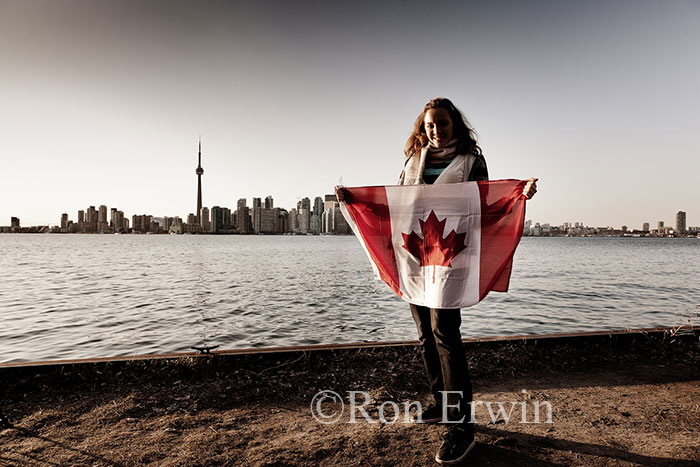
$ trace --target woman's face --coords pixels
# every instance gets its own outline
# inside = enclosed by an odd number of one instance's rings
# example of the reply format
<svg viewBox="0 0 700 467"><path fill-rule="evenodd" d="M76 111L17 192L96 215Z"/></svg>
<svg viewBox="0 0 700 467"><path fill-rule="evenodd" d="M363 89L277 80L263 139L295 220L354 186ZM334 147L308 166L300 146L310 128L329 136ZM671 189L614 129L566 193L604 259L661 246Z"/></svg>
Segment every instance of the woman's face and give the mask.
<svg viewBox="0 0 700 467"><path fill-rule="evenodd" d="M443 147L452 139L453 129L453 123L447 109L441 108L429 109L426 113L424 119L424 126L429 142L436 147Z"/></svg>

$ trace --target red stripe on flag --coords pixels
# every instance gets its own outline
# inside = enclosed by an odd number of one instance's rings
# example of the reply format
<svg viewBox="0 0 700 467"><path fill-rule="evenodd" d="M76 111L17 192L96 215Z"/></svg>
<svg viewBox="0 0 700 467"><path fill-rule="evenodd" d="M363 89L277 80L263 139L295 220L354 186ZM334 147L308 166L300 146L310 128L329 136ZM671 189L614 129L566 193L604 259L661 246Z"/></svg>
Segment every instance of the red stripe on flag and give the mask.
<svg viewBox="0 0 700 467"><path fill-rule="evenodd" d="M392 239L390 215L386 191L383 186L375 187L344 188L346 207L353 219L363 239L369 253L379 272L381 279L390 286L395 293L401 296L397 264Z"/></svg>
<svg viewBox="0 0 700 467"><path fill-rule="evenodd" d="M527 181L511 180L478 182L481 200L481 240L480 263L479 296L481 301L490 291L507 292L511 273L513 256L522 236L525 213L525 197L521 194Z"/></svg>

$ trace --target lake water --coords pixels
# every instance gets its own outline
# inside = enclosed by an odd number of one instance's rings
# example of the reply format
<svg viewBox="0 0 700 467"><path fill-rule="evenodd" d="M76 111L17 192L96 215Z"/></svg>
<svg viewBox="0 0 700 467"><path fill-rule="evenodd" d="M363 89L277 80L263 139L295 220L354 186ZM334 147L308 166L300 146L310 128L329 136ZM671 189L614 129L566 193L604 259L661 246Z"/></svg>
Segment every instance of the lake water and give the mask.
<svg viewBox="0 0 700 467"><path fill-rule="evenodd" d="M220 345L220 349L416 339L416 331L406 303L373 278L367 258L355 237L263 236L40 235L0 234L0 363L189 351L191 346ZM463 310L463 337L530 334L634 328L682 324L690 318L696 323L700 294L700 239L604 238L523 238L516 254L510 293L493 293L477 306Z"/></svg>

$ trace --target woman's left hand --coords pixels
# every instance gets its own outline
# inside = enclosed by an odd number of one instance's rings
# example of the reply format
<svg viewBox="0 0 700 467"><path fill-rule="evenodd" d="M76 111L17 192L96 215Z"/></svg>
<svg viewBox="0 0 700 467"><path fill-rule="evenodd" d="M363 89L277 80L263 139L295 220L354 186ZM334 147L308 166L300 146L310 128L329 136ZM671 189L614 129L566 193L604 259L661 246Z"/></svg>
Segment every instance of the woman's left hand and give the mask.
<svg viewBox="0 0 700 467"><path fill-rule="evenodd" d="M523 194L527 199L531 199L534 196L537 191L537 187L536 183L538 179L536 178L533 178L529 179L523 190Z"/></svg>

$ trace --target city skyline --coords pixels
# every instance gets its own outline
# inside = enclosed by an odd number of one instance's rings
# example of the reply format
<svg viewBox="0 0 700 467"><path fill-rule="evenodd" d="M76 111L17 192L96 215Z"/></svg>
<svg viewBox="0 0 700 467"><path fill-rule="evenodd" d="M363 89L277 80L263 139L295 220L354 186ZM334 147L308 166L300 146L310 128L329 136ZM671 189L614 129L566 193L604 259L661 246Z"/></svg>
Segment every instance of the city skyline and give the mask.
<svg viewBox="0 0 700 467"><path fill-rule="evenodd" d="M252 206L247 206L248 197L238 199L236 203L238 209L232 210L224 206L202 206L202 177L204 173L202 165L202 145L200 136L198 142L196 176L197 176L196 211L182 216L155 216L151 214L134 214L131 229L137 232L146 232L157 233L159 229L168 232L173 222L185 225L184 231L181 226L176 233L218 233L217 228L211 229L217 217L219 223L223 223L228 234L236 230L240 233L259 233L278 234L287 232L292 233L335 233L335 221L331 221L334 227L326 227L326 218L320 219L321 213L329 207L337 211L338 204L334 193L315 197L313 212L317 218L315 227L308 217L311 213L310 198L306 196L297 200L296 208L274 207L284 212L283 228L261 228L261 213L255 210L262 208L262 197L252 197ZM618 226L606 225L591 226L583 222L564 222L558 225L526 219L524 234L538 236L551 231L560 233L569 231L584 234L600 229L605 229L623 232L644 232L662 235L676 232L683 233L700 233L700 227L687 225L687 212L677 211L674 225L665 225L665 220L657 220L655 229L650 228L651 222L643 222L640 229L633 226L622 225ZM62 213L59 225L44 225L54 229L58 226L65 233L103 233L107 230L120 233L130 231L128 217L115 207L111 207L110 221L107 222L107 205L100 205L98 210L92 205L86 210L78 210L76 222L72 221L67 213ZM297 211L301 211L303 205L307 211L304 228L298 228ZM265 209L273 209L274 199L272 195L265 197ZM142 223L151 221L164 223L153 231ZM242 229L234 217L242 217L241 209L244 209L246 221ZM12 216L10 226L1 227L19 227L21 218ZM221 209L227 212L230 219L223 221ZM75 224L73 231L70 231L70 224ZM121 221L114 222L115 216ZM295 219L287 219L287 215ZM32 227L44 226L40 224Z"/></svg>
<svg viewBox="0 0 700 467"><path fill-rule="evenodd" d="M402 148L415 118L427 100L439 95L451 98L475 127L493 179L539 177L539 193L528 204L528 218L558 225L566 222L639 227L643 222L672 224L676 211L688 212L687 225L700 225L700 210L695 208L695 176L700 170L700 142L695 135L700 104L700 61L691 59L700 55L700 3L618 2L495 4L401 2L326 4L274 2L244 3L37 1L32 3L0 0L0 53L5 68L0 77L0 125L4 130L0 161L5 178L0 186L0 225L17 215L24 225L54 225L60 213L86 209L85 200L93 199L126 212L177 213L191 210L191 143L200 133L206 145L207 180L202 201L204 206L230 205L243 196L272 195L281 206L292 206L307 193L326 193L341 180L348 186L395 184L403 162ZM438 25L425 33L425 18Z"/></svg>

